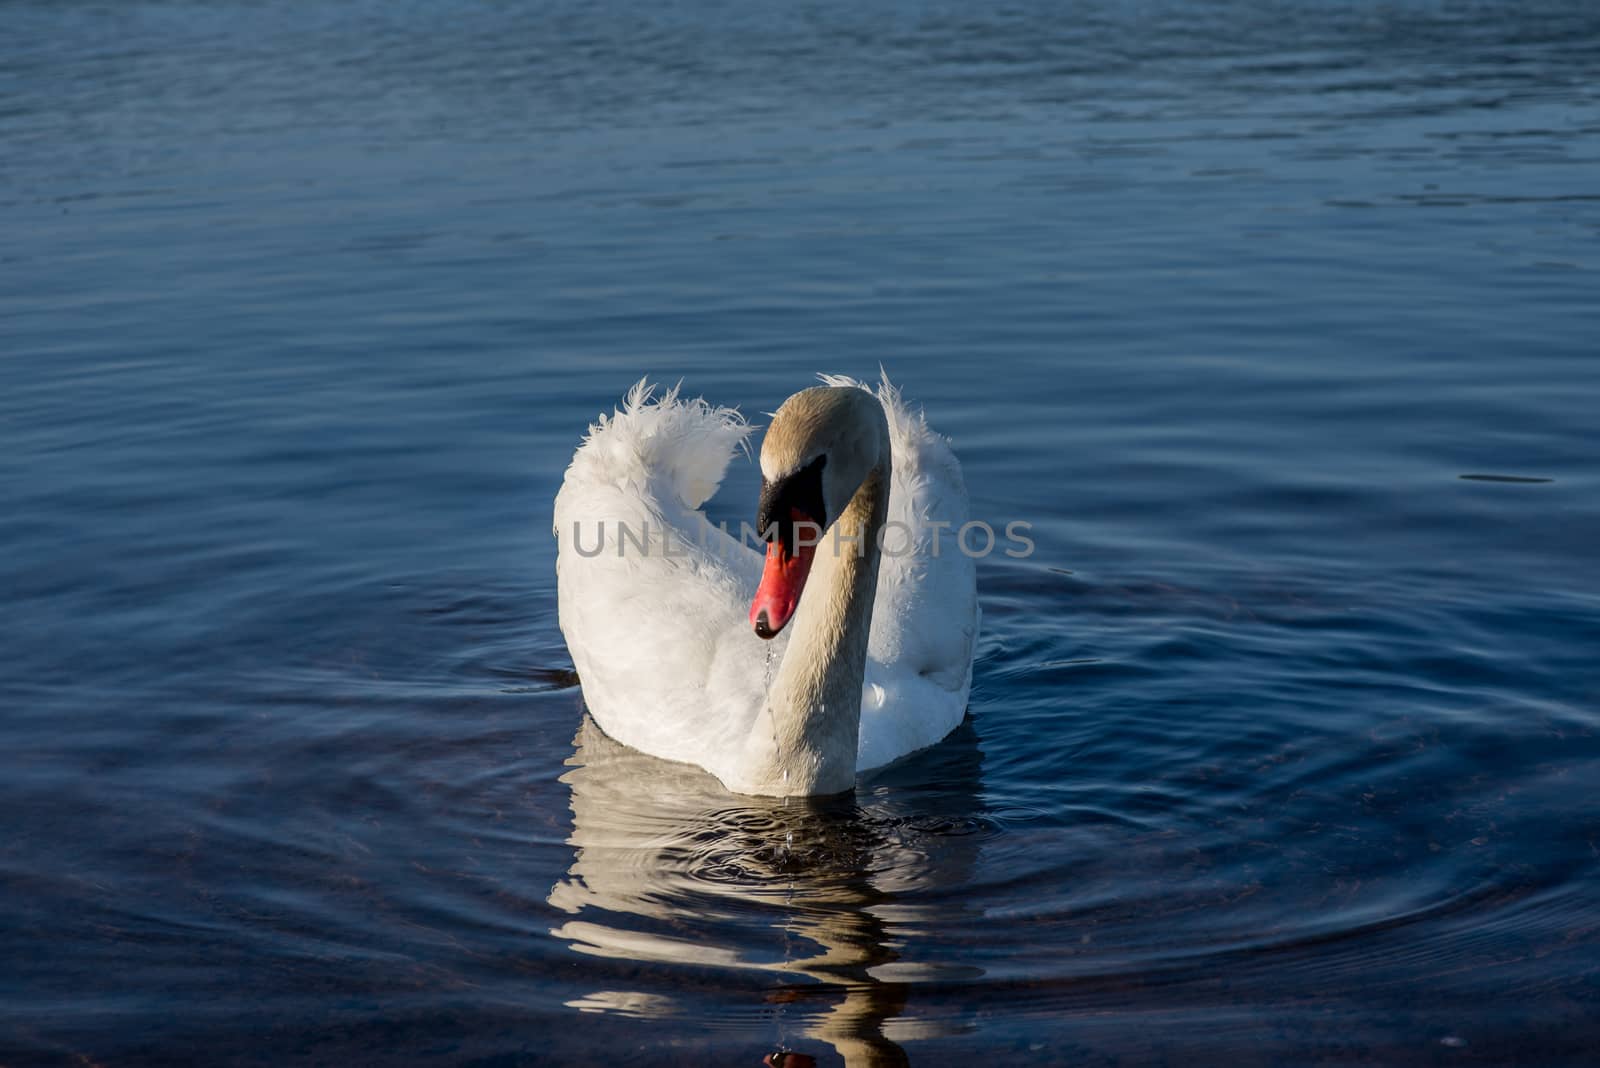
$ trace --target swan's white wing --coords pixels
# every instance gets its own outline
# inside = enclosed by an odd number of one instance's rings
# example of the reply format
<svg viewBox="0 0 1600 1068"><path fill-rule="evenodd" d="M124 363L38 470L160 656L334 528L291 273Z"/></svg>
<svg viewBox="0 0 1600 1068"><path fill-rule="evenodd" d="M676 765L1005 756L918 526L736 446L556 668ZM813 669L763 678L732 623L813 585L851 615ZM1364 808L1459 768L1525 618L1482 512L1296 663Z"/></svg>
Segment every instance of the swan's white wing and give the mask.
<svg viewBox="0 0 1600 1068"><path fill-rule="evenodd" d="M937 742L957 726L965 714L979 619L974 559L961 551L957 535L969 518L968 496L959 464L947 440L930 429L922 412L909 410L886 376L876 392L888 418L893 459L890 500L872 620L862 706L858 769L872 769ZM870 387L845 377L823 376L827 384ZM984 537L974 536L972 545L981 550Z"/></svg>
<svg viewBox="0 0 1600 1068"><path fill-rule="evenodd" d="M698 764L720 775L717 757L741 753L765 693L768 645L752 636L746 617L760 574L761 556L707 521L700 508L719 486L732 455L752 429L732 410L679 399L676 388L656 399L642 381L611 417L601 416L573 458L555 502L559 619L592 716L611 738L659 757Z"/></svg>

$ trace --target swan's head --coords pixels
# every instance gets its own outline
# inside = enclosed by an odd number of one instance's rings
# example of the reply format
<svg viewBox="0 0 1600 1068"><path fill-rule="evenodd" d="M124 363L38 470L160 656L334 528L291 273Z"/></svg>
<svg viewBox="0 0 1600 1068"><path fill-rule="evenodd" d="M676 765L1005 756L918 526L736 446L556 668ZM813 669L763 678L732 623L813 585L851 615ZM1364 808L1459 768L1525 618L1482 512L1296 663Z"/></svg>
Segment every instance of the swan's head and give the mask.
<svg viewBox="0 0 1600 1068"><path fill-rule="evenodd" d="M760 463L763 479L756 526L768 544L762 579L750 611L750 621L758 636L768 640L779 633L796 612L818 544L872 470L887 459L887 428L881 404L872 394L860 388L820 386L793 394L776 412L763 440ZM847 542L842 551L856 551Z"/></svg>

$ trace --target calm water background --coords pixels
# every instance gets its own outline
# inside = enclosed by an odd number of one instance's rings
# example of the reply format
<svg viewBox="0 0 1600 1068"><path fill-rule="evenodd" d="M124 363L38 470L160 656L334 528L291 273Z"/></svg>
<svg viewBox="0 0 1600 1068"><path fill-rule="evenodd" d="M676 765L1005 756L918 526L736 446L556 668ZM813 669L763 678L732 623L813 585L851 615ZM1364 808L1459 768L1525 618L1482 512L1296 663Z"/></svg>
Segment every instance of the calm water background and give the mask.
<svg viewBox="0 0 1600 1068"><path fill-rule="evenodd" d="M752 1064L781 1042L837 1063L1587 1064L1600 1037L1600 559L1600 15L1590 3L811 3L5 2L0 8L0 812L0 1064ZM550 502L585 424L646 373L760 416L820 370L873 374L881 362L957 444L979 518L1034 523L1035 556L983 564L984 630L969 721L951 740L826 805L758 803L610 745L588 725L555 619ZM735 522L753 513L755 476L741 463L714 508Z"/></svg>

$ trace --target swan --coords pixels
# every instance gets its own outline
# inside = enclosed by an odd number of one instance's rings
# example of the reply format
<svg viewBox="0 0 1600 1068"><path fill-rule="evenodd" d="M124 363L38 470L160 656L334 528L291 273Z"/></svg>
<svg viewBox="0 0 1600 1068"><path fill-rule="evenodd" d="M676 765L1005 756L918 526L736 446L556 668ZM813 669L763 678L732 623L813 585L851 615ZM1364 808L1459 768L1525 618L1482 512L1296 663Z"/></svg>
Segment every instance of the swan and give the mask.
<svg viewBox="0 0 1600 1068"><path fill-rule="evenodd" d="M735 411L638 382L609 416L602 413L576 451L554 503L559 621L591 717L611 739L655 757L701 766L734 793L770 796L822 795L852 789L858 774L941 741L965 716L979 619L974 560L956 546L955 534L968 520L968 499L960 467L948 443L907 407L886 376L876 390L851 378L824 375L821 384L793 394L772 416L758 456L762 483L755 527L711 523L702 510L754 428Z"/></svg>

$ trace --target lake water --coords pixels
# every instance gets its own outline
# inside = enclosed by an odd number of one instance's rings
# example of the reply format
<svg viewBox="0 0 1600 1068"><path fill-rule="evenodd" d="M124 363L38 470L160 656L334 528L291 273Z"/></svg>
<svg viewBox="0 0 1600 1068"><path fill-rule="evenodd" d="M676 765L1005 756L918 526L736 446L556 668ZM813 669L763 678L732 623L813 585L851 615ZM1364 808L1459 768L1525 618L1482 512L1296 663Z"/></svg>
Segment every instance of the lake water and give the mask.
<svg viewBox="0 0 1600 1068"><path fill-rule="evenodd" d="M1591 1064L1600 1032L1600 10L1585 2L855 3L55 2L0 4L0 778L0 1064L752 1065L781 1045L831 1064ZM979 519L1033 523L1034 556L982 562L984 624L968 721L946 742L825 803L756 801L610 743L589 724L556 621L550 502L587 423L645 374L760 417L822 370L873 376L881 364L957 446ZM754 518L756 475L741 461L714 505L715 517Z"/></svg>

